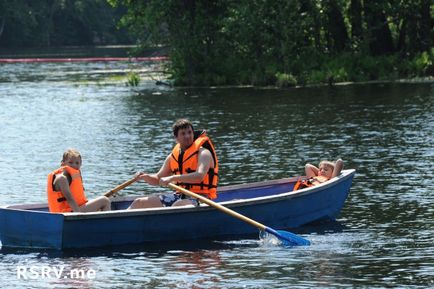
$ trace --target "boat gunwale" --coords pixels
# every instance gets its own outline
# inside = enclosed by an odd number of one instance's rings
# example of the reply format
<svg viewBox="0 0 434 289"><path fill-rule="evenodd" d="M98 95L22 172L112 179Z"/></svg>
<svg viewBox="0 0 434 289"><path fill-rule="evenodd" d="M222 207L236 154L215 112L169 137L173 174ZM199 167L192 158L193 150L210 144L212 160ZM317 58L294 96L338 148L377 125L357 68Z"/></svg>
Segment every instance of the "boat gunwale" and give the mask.
<svg viewBox="0 0 434 289"><path fill-rule="evenodd" d="M63 215L65 221L106 218L118 218L149 215L174 214L194 212L200 211L215 210L215 208L211 207L206 204L202 204L198 207L192 206L166 207L150 208L130 210L121 210L105 211L82 213L53 213ZM283 199L288 199L300 197L309 194L313 194L317 192L328 188L351 177L355 173L355 169L343 170L340 175L314 187L309 187L295 191L285 192L273 195L244 199L238 199L221 202L218 203L229 208L246 207L264 203L277 202ZM251 183L223 186L219 193L232 190L255 188L288 183L298 180L301 177L293 177L267 181L263 181ZM32 210L33 209L46 207L47 203L38 203L40 204L18 205L13 205L1 206L0 208L10 210L46 214L54 214L49 212ZM115 202L130 201L140 196L127 196L118 198Z"/></svg>

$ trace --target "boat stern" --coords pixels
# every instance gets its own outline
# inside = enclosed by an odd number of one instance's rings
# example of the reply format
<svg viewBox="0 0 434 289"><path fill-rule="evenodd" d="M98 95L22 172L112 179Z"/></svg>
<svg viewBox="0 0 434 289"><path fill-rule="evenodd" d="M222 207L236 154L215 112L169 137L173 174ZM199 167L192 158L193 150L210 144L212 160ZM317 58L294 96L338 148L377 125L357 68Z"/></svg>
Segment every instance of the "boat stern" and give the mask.
<svg viewBox="0 0 434 289"><path fill-rule="evenodd" d="M0 208L0 239L3 247L35 248L62 249L62 236L64 216L61 214L53 214L45 212L14 208L13 206L9 206Z"/></svg>

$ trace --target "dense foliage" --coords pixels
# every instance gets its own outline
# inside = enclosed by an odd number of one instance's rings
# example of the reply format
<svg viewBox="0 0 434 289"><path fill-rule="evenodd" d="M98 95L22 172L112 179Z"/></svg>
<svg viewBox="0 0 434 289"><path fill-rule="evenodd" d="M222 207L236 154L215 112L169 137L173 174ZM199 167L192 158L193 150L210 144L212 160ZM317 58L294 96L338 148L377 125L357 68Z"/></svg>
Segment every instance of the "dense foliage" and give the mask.
<svg viewBox="0 0 434 289"><path fill-rule="evenodd" d="M104 0L15 0L11 1L5 0L0 0L0 47L42 47L72 45L86 45L127 43L131 42L127 34L123 31L116 28L120 18L126 11L122 6L115 9Z"/></svg>
<svg viewBox="0 0 434 289"><path fill-rule="evenodd" d="M402 77L434 75L433 24L434 6L430 0L391 0L373 1L351 0L213 0L107 0L114 6L124 5L129 9L121 23L138 34L143 44L156 43L171 47L171 73L178 84L200 85L221 84L254 84L259 85L276 84L282 86L320 82L355 81Z"/></svg>
<svg viewBox="0 0 434 289"><path fill-rule="evenodd" d="M0 47L42 47L74 45L121 44L133 42L126 32L116 28L118 21L131 32L143 46L162 45L170 48L170 72L177 84L200 85L246 84L287 86L321 82L358 81L434 75L433 29L434 7L432 0L388 0L374 1L350 0L121 0L0 0Z"/></svg>

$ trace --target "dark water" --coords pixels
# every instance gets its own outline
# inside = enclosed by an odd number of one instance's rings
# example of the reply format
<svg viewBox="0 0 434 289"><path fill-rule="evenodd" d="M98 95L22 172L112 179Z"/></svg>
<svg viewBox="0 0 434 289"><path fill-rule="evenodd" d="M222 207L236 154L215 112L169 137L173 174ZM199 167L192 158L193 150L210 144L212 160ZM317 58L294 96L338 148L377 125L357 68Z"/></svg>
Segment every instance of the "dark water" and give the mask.
<svg viewBox="0 0 434 289"><path fill-rule="evenodd" d="M302 174L305 162L317 163L323 159L343 158L346 167L357 170L350 196L337 222L303 228L296 232L312 241L311 247L284 248L263 243L255 239L220 242L207 241L191 244L171 244L155 247L143 246L64 252L0 251L0 288L306 288L423 288L434 287L434 191L432 172L434 168L434 84L378 84L281 90L244 88L210 89L173 89L157 86L149 79L143 81L140 87L133 89L116 80L116 75L133 68L144 74L153 69L149 63L133 67L126 63L18 64L0 65L0 204L45 202L46 175L58 166L63 150L68 147L78 148L83 156L83 175L88 196L95 197L129 179L137 169L152 172L158 169L173 145L170 128L176 118L189 117L197 128L205 128L214 141L221 161L221 185L266 180ZM25 279L17 273L22 266L39 268L64 269L64 277L57 279L54 275ZM124 195L139 195L166 190L135 183L123 191ZM72 278L68 273L75 269L96 273L92 278Z"/></svg>

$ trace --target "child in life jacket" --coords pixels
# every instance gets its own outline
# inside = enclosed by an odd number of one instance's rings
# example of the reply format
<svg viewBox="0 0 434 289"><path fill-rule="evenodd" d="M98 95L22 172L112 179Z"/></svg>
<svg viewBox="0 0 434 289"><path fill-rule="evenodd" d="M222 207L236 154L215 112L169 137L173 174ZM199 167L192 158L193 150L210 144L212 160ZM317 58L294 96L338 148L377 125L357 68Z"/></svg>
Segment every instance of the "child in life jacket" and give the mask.
<svg viewBox="0 0 434 289"><path fill-rule="evenodd" d="M82 162L81 154L76 149L69 149L64 152L61 163L61 167L55 170L48 175L47 184L47 193L49 209L51 213L80 212L107 211L111 209L111 203L109 199L104 196L88 201L85 195L80 169Z"/></svg>
<svg viewBox="0 0 434 289"><path fill-rule="evenodd" d="M307 178L302 180L298 180L294 186L294 190L300 189L320 184L327 181L332 178L338 176L343 168L343 162L340 158L336 162L324 161L320 161L319 168L309 163L305 165L305 173Z"/></svg>

